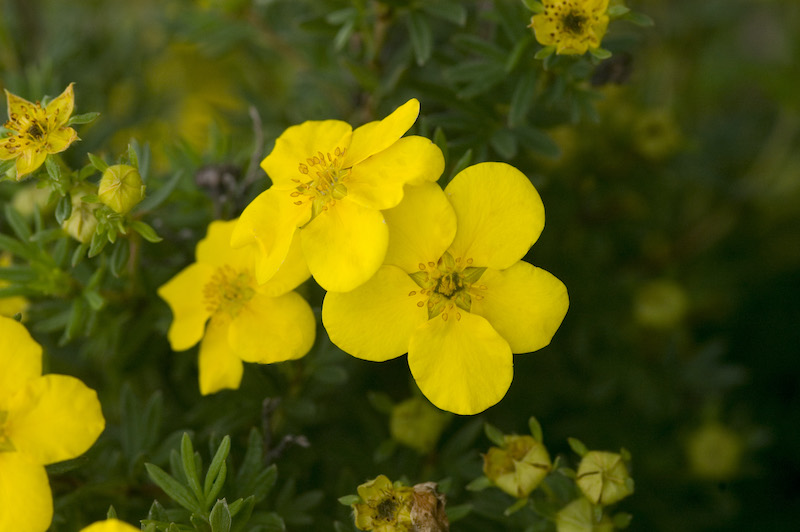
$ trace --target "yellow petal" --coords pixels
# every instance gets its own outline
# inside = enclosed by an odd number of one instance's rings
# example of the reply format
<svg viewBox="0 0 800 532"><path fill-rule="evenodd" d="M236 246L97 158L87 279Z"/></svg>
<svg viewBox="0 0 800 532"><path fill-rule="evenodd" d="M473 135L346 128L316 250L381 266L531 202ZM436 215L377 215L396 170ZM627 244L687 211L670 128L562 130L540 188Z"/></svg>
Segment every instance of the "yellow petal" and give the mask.
<svg viewBox="0 0 800 532"><path fill-rule="evenodd" d="M44 532L50 525L53 514L53 502L47 474L43 466L32 462L19 453L7 452L0 452L0 511L0 530L19 532Z"/></svg>
<svg viewBox="0 0 800 532"><path fill-rule="evenodd" d="M256 294L252 299L233 320L229 329L229 342L236 355L246 362L254 362L266 364L300 358L307 354L314 342L316 323L310 306L297 292L291 292L275 298Z"/></svg>
<svg viewBox="0 0 800 532"><path fill-rule="evenodd" d="M352 168L346 182L348 198L366 207L382 210L394 207L403 199L403 186L408 183L419 184L437 180L444 169L444 159L440 149L428 139L416 135L400 139L384 150L370 157Z"/></svg>
<svg viewBox="0 0 800 532"><path fill-rule="evenodd" d="M173 320L168 332L168 339L173 350L180 351L188 349L197 343L203 336L206 321L211 314L206 305L203 291L206 285L211 279L215 272L215 268L206 264L194 263L187 267L158 289L158 295L167 302L173 312Z"/></svg>
<svg viewBox="0 0 800 532"><path fill-rule="evenodd" d="M80 532L140 532L140 529L116 519L108 519L108 520L97 522L87 527L83 528Z"/></svg>
<svg viewBox="0 0 800 532"><path fill-rule="evenodd" d="M245 246L238 248L231 247L231 240L237 220L228 221L214 221L209 224L206 237L198 242L196 249L197 262L215 267L230 266L238 270L248 269L252 270L254 266L256 248L252 246Z"/></svg>
<svg viewBox="0 0 800 532"><path fill-rule="evenodd" d="M9 160L18 157L20 153L19 148L19 137L16 135L8 137L0 138L0 160ZM13 139L13 143L9 141Z"/></svg>
<svg viewBox="0 0 800 532"><path fill-rule="evenodd" d="M0 410L7 410L8 401L18 391L25 386L28 381L40 377L42 370L42 350L39 344L34 341L24 326L15 320L10 318L0 316L0 369Z"/></svg>
<svg viewBox="0 0 800 532"><path fill-rule="evenodd" d="M44 150L41 149L37 151L31 148L21 151L16 163L16 170L17 174L16 179L19 180L24 176L31 173L40 167L45 161L47 154Z"/></svg>
<svg viewBox="0 0 800 532"><path fill-rule="evenodd" d="M7 90L5 90L7 98L7 107L9 119L14 126L20 128L17 133L25 133L33 120L42 110L37 110L37 106L31 102L11 93Z"/></svg>
<svg viewBox="0 0 800 532"><path fill-rule="evenodd" d="M49 133L47 140L46 151L50 154L64 152L74 141L78 139L77 133L72 127L63 127Z"/></svg>
<svg viewBox="0 0 800 532"><path fill-rule="evenodd" d="M322 309L322 320L332 342L350 355L366 360L381 362L400 356L408 351L411 337L415 330L427 320L427 308L416 306L420 300L419 288L405 272L393 266L382 266L370 280L352 291L344 293L328 292L325 297Z"/></svg>
<svg viewBox="0 0 800 532"><path fill-rule="evenodd" d="M399 107L383 120L370 122L359 127L352 134L352 140L344 161L344 167L354 166L369 157L387 148L404 135L417 119L420 106L418 100L412 99Z"/></svg>
<svg viewBox="0 0 800 532"><path fill-rule="evenodd" d="M58 127L66 123L73 111L74 105L74 94L73 87L74 83L70 83L66 89L57 97L50 102L45 109L52 127Z"/></svg>
<svg viewBox="0 0 800 532"><path fill-rule="evenodd" d="M293 205L286 191L271 188L258 196L245 208L234 229L231 239L232 247L237 248L255 244L258 250L255 268L257 281L264 284L273 277L286 259L298 227L306 223L312 214L309 202L301 206Z"/></svg>
<svg viewBox="0 0 800 532"><path fill-rule="evenodd" d="M299 237L295 236L292 240L285 258L275 274L265 283L257 286L256 289L261 294L272 297L276 297L291 291L308 279L311 275L303 253L301 241Z"/></svg>
<svg viewBox="0 0 800 532"><path fill-rule="evenodd" d="M483 266L498 269L505 269L521 259L538 238L544 226L544 207L537 191L525 175L509 164L488 162L468 167L457 175L444 190L456 213L458 229L451 247L451 253L455 258L472 259L475 266Z"/></svg>
<svg viewBox="0 0 800 532"><path fill-rule="evenodd" d="M18 452L25 454L38 463L45 465L75 458L89 449L104 429L105 423L96 392L74 377L50 374L31 380L11 401L7 420L8 436Z"/></svg>
<svg viewBox="0 0 800 532"><path fill-rule="evenodd" d="M228 331L230 324L229 320L214 316L209 322L200 345L198 362L199 370L199 385L201 394L206 395L214 393L223 389L238 389L243 375L243 365L241 359L235 354L228 341Z"/></svg>
<svg viewBox="0 0 800 532"><path fill-rule="evenodd" d="M262 161L261 166L273 182L273 188L284 189L294 189L297 185L294 179L307 180L306 176L299 171L300 164L307 164L307 159L315 157L320 151L324 155L329 153L333 155L337 147L341 150L349 148L351 141L352 129L350 125L345 122L336 120L326 120L322 121L307 121L301 124L289 127L276 139L275 146L270 154Z"/></svg>
<svg viewBox="0 0 800 532"><path fill-rule="evenodd" d="M309 269L320 286L329 291L349 291L362 284L374 275L384 260L388 242L388 229L380 211L364 208L345 198L330 206L300 231L302 245Z"/></svg>
<svg viewBox="0 0 800 532"><path fill-rule="evenodd" d="M429 320L415 332L411 339L408 357L409 367L421 391L438 408L463 415L472 415L483 411L500 401L506 393L511 383L513 374L513 356L508 344L491 326L484 318L459 310L460 320L455 311L449 311L447 321L441 315Z"/></svg>
<svg viewBox="0 0 800 532"><path fill-rule="evenodd" d="M502 271L487 269L477 283L487 288L481 291L483 299L472 298L471 312L483 316L500 334L509 344L513 353L525 353L534 351L548 345L563 320L569 305L567 290L563 283L547 271L521 261Z"/></svg>
<svg viewBox="0 0 800 532"><path fill-rule="evenodd" d="M428 183L417 186L406 186L403 200L398 206L383 212L389 231L389 243L384 261L400 268L409 273L417 272L419 264L438 260L450 246L456 233L456 217L455 212L440 187L435 183Z"/></svg>

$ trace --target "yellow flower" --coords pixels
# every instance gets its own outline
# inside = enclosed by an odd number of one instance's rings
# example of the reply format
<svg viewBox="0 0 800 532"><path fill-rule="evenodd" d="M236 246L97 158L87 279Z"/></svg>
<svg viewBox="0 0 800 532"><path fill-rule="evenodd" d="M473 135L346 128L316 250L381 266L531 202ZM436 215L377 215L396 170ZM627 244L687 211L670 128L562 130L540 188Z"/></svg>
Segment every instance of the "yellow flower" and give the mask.
<svg viewBox="0 0 800 532"><path fill-rule="evenodd" d="M255 261L253 245L233 250L229 243L236 221L214 221L209 225L207 237L199 242L196 249L196 261L158 289L158 293L169 305L173 313L173 321L168 332L168 340L175 351L187 350L200 341L199 366L200 392L205 395L227 388L238 388L243 374L243 362L271 363L300 358L310 350L315 338L315 321L311 308L301 296L292 290L310 276L301 256L298 243L290 249L284 264L270 282L259 286L252 267Z"/></svg>
<svg viewBox="0 0 800 532"><path fill-rule="evenodd" d="M534 30L537 41L544 46L554 46L557 54L583 54L589 49L597 49L606 31L609 20L607 12L609 0L543 0L544 11L533 16L531 25Z"/></svg>
<svg viewBox="0 0 800 532"><path fill-rule="evenodd" d="M403 203L385 213L391 236L385 263L371 280L350 293L327 293L321 315L331 340L344 351L364 360L385 361L407 353L410 369L423 394L438 408L460 414L476 414L501 400L510 386L513 373L513 353L527 353L547 346L566 313L569 302L565 286L549 273L520 260L536 240L544 227L544 208L535 188L521 171L502 163L483 163L465 169L454 178L444 192L435 184L407 187Z"/></svg>
<svg viewBox="0 0 800 532"><path fill-rule="evenodd" d="M441 152L430 140L417 136L400 138L413 124L419 112L419 102L412 99L383 120L368 123L354 130L347 123L335 120L309 121L289 128L276 140L275 147L261 165L272 180L272 186L253 201L244 211L234 233L232 243L234 247L255 243L260 251L256 271L258 282L265 282L273 275L283 261L292 243L299 239L309 269L316 280L325 290L348 291L363 283L373 276L383 262L388 242L388 229L381 211L397 206L403 198L403 186L407 183L419 183L436 180L445 166Z"/></svg>
<svg viewBox="0 0 800 532"><path fill-rule="evenodd" d="M18 532L43 532L49 527L53 513L52 497L45 466L77 457L88 450L103 430L105 423L96 393L76 378L60 375L42 375L42 350L20 323L8 318L0 317L0 425L0 529Z"/></svg>
<svg viewBox="0 0 800 532"><path fill-rule="evenodd" d="M357 490L362 502L351 505L353 506L356 527L360 530L370 530L378 532L410 532L414 530L411 517L411 511L413 503L413 488L399 485L395 486L384 474L359 486Z"/></svg>
<svg viewBox="0 0 800 532"><path fill-rule="evenodd" d="M81 532L140 532L140 529L116 519L108 519L108 520L96 522L82 529Z"/></svg>
<svg viewBox="0 0 800 532"><path fill-rule="evenodd" d="M28 300L20 296L14 296L10 297L0 298L0 316L12 317L19 313L23 313L27 308L28 304ZM12 265L11 254L7 252L0 252L0 267L1 269ZM10 283L1 279L0 280L0 288L8 287Z"/></svg>
<svg viewBox="0 0 800 532"><path fill-rule="evenodd" d="M504 439L503 448L491 447L483 457L484 461L483 470L485 475L501 490L516 498L525 498L540 484L551 470L551 462L547 451L543 444L530 436L508 435Z"/></svg>
<svg viewBox="0 0 800 532"><path fill-rule="evenodd" d="M9 120L4 124L5 129L14 131L0 140L0 160L10 160L16 158L16 176L17 180L32 172L44 163L47 155L62 152L73 142L78 139L76 131L65 125L73 111L74 101L73 84L70 84L61 95L54 99L44 108L38 103L34 104L13 94L6 90Z"/></svg>

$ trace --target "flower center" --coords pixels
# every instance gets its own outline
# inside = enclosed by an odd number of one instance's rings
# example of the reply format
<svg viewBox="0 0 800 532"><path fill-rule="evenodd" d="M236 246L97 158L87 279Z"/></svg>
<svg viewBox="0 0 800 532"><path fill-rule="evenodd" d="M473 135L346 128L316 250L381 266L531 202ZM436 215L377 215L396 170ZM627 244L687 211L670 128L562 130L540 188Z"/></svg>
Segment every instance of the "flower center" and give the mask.
<svg viewBox="0 0 800 532"><path fill-rule="evenodd" d="M226 265L219 268L205 286L203 292L206 308L210 313L223 312L232 317L237 316L246 303L250 301L255 294L253 277L250 273L236 270L230 266Z"/></svg>
<svg viewBox="0 0 800 532"><path fill-rule="evenodd" d="M427 306L429 319L441 315L443 320L447 320L450 314L454 313L457 320L461 320L461 315L457 308L467 311L471 308L472 298L481 299L485 297L479 292L487 288L483 285L475 285L486 269L485 267L472 267L472 259L454 258L448 251L435 263L419 264L419 271L409 275L421 289L419 292L413 290L408 296L421 296L421 300L416 304L420 307Z"/></svg>
<svg viewBox="0 0 800 532"><path fill-rule="evenodd" d="M337 147L332 155L329 151L326 155L319 151L315 156L307 158L305 162L299 163L298 170L304 177L293 179L297 186L289 195L294 199L294 205L302 205L310 201L312 206L312 219L334 204L336 200L344 198L347 194L347 189L345 183L346 179L350 174L351 168L343 168L342 161L347 149Z"/></svg>
<svg viewBox="0 0 800 532"><path fill-rule="evenodd" d="M34 121L30 128L28 129L27 133L36 140L41 140L44 135L44 131L40 127L38 122Z"/></svg>
<svg viewBox="0 0 800 532"><path fill-rule="evenodd" d="M0 453L5 452L12 452L17 451L10 439L8 432L7 423L8 412L0 410Z"/></svg>
<svg viewBox="0 0 800 532"><path fill-rule="evenodd" d="M576 11L571 11L563 16L561 20L563 26L566 31L575 35L581 35L584 31L584 27L588 19L583 13Z"/></svg>

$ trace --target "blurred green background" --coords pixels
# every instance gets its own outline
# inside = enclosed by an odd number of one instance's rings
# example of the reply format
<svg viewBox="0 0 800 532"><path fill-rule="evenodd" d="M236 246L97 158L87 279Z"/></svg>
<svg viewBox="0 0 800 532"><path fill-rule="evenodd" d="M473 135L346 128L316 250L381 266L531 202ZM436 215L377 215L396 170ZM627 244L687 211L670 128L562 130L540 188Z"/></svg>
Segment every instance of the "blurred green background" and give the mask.
<svg viewBox="0 0 800 532"><path fill-rule="evenodd" d="M164 465L182 430L193 430L197 449L229 433L234 440L233 461L242 455L250 427L269 428L275 446L285 435L306 436L277 456L279 483L261 507L282 515L288 530L331 530L335 520L350 525L349 511L335 500L380 473L414 482L451 478L450 505L474 503L474 511L452 530L524 529L522 513L504 521L502 510L514 501L494 490L469 494L463 487L480 473L480 456L491 444L480 432L484 420L507 432L525 432L531 414L540 420L550 454L570 455L566 437L577 437L592 449L630 449L637 492L618 506L634 516L631 531L794 530L800 517L800 162L800 3L793 0L629 0L627 6L654 19L653 28L613 21L602 45L614 54L604 62L561 57L544 70L528 25L530 14L519 1L171 0L3 0L0 4L0 86L33 101L75 82L77 112L101 111L98 121L78 130L82 141L63 155L75 169L85 164L87 151L115 160L133 137L153 150L148 189L156 191L181 171L168 201L149 221L168 243L145 246L134 294L97 312L77 340L57 346L70 301L33 297L25 322L47 350L49 370L76 375L99 391L110 426L93 450L69 472L50 471L58 513L52 529L71 531L103 516L112 503L122 519L135 524L160 493L144 474L144 460ZM446 147L445 183L461 163L495 160L518 166L538 187L547 211L546 229L525 260L552 272L568 286L572 306L551 345L538 353L516 356L514 382L505 400L476 418L452 418L435 452L425 456L390 444L385 399L399 402L415 392L404 358L378 365L352 359L331 345L321 328L315 349L301 361L270 367L248 366L241 390L200 398L196 382L196 351L172 354L164 337L171 315L154 290L192 260L194 246L212 219L234 217L269 182L257 165L285 127L310 119L338 118L356 125L382 117L412 96L420 100L422 110L415 131ZM0 198L23 209L31 185L2 182ZM164 401L161 422L141 420L142 403ZM302 289L318 313L323 293L310 282ZM262 407L266 397L282 399L274 411Z"/></svg>

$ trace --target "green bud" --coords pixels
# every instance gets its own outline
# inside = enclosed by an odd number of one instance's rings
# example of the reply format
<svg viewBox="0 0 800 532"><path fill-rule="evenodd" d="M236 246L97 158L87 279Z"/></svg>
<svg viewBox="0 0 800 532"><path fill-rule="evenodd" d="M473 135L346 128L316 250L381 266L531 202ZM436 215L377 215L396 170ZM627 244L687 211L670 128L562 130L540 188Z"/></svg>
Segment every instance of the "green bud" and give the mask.
<svg viewBox="0 0 800 532"><path fill-rule="evenodd" d="M610 505L633 493L633 481L630 476L626 464L620 454L602 451L590 451L583 456L578 468L576 480L578 486L588 500L595 504L604 505Z"/></svg>
<svg viewBox="0 0 800 532"><path fill-rule="evenodd" d="M743 449L742 438L732 430L717 422L713 422L700 427L689 437L686 449L690 470L697 476L705 479L718 481L727 480L735 476L739 470Z"/></svg>
<svg viewBox="0 0 800 532"><path fill-rule="evenodd" d="M559 511L555 519L557 532L613 532L614 526L610 518L606 515L595 511L595 507L586 499L582 497L570 503Z"/></svg>
<svg viewBox="0 0 800 532"><path fill-rule="evenodd" d="M551 470L551 463L548 452L542 443L530 436L506 435L504 438L505 442L502 448L493 447L483 456L484 460L483 472L496 487L516 498L523 498L528 496L544 479Z"/></svg>
<svg viewBox="0 0 800 532"><path fill-rule="evenodd" d="M413 397L394 406L391 413L390 422L390 432L393 439L424 454L430 452L435 446L442 432L450 420L450 416L432 406L427 400L421 397Z"/></svg>
<svg viewBox="0 0 800 532"><path fill-rule="evenodd" d="M634 315L637 322L645 327L664 330L670 329L680 324L687 312L689 305L688 298L683 288L678 284L670 280L663 279L647 283L638 290L634 305Z"/></svg>
<svg viewBox="0 0 800 532"><path fill-rule="evenodd" d="M81 197L88 195L92 195L97 192L94 188L88 185L84 185L73 190L70 195L72 203L72 208L71 215L62 224L62 228L71 236L82 243L87 243L91 240L97 226L98 221L93 212L98 208L98 204L82 202Z"/></svg>
<svg viewBox="0 0 800 532"><path fill-rule="evenodd" d="M137 169L128 165L114 165L107 168L103 173L97 193L101 202L120 214L126 214L143 199L145 189L140 175Z"/></svg>

